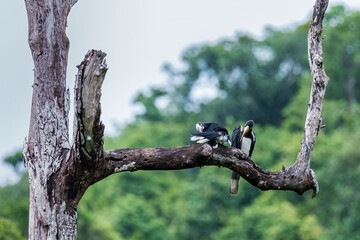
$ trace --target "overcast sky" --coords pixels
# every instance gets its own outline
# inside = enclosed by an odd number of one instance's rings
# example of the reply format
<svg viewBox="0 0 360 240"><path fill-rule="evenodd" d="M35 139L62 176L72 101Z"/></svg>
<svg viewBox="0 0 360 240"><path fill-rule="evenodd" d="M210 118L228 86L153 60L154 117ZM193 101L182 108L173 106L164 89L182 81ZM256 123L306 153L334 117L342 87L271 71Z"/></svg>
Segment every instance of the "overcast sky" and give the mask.
<svg viewBox="0 0 360 240"><path fill-rule="evenodd" d="M164 62L169 62L176 66L180 66L179 58L183 50L192 44L207 42L211 43L225 37L232 37L237 32L248 32L255 36L260 37L264 27L269 25L281 28L286 28L310 19L310 14L315 0L260 0L256 1L234 0L112 0L79 0L70 13L67 32L70 40L70 47L67 82L73 98L73 82L77 71L76 66L82 61L88 49L100 49L106 52L109 70L104 81L102 95L102 119L106 127L106 134L116 134L114 123L121 124L131 121L135 113L140 110L131 104L136 93L143 91L154 85L160 85L166 83L166 75L161 72L161 67ZM20 149L29 129L29 125L33 75L33 64L27 41L27 19L24 1L16 0L0 0L0 30L2 34L0 40L0 69L1 73L0 82L2 89L0 96L0 101L2 112L0 119L0 185L14 181L15 177L10 168L1 163L2 159ZM360 0L346 0L342 1L352 10L359 10ZM340 3L338 1L330 1L332 6Z"/></svg>

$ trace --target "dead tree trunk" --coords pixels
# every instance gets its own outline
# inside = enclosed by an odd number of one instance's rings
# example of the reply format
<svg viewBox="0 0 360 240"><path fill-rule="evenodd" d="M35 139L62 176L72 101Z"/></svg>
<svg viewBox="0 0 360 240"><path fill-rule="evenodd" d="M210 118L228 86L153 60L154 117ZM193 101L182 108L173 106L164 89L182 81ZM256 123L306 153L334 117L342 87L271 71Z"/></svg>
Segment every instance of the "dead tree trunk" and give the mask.
<svg viewBox="0 0 360 240"><path fill-rule="evenodd" d="M69 12L77 0L25 0L29 25L29 43L34 63L34 82L29 134L24 144L23 155L29 174L30 194L29 239L76 239L77 206L86 189L91 185L114 173L126 171L149 170L171 170L213 165L225 167L235 171L252 184L263 190L291 190L301 194L310 189L314 189L314 197L318 191L318 185L314 173L310 168L310 156L321 125L321 113L322 103L328 79L325 74L323 67L321 42L322 20L329 0L317 0L315 6L309 33L309 60L313 78L308 114L306 120L304 137L295 165L281 171L270 171L262 169L238 149L220 146L216 151L208 145L195 145L175 148L121 149L103 152L104 127L100 120L101 110L100 106L101 88L107 69L104 52L92 50L88 52L83 62L78 66L79 70L76 78L75 93L74 144L69 141L69 92L66 88L66 72L69 44L65 31Z"/></svg>
<svg viewBox="0 0 360 240"><path fill-rule="evenodd" d="M71 3L67 1L25 0L27 10L29 26L29 43L34 63L34 81L29 134L24 147L24 159L28 167L30 190L29 238L34 239L76 238L76 205L71 205L65 196L63 189L66 184L63 180L61 168L69 162L72 157L69 139L69 123L68 119L69 105L69 92L66 88L66 70L68 59L69 41L65 32L67 21L67 16L71 8Z"/></svg>

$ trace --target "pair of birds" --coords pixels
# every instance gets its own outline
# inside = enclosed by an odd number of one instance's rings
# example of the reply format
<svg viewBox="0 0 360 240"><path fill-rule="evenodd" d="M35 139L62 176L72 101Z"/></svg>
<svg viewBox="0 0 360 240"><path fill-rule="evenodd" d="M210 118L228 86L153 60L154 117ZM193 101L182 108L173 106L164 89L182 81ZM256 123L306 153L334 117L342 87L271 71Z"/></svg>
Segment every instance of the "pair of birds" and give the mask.
<svg viewBox="0 0 360 240"><path fill-rule="evenodd" d="M197 132L192 134L191 140L200 143L207 143L214 148L218 148L218 142L223 143L227 142L233 147L241 149L247 156L251 157L256 141L255 134L252 130L254 123L253 119L246 122L244 130L241 125L237 125L233 131L231 139L226 128L220 124L216 123L204 122L200 122L196 124L196 128ZM233 171L231 179L230 187L229 191L231 195L236 195L238 191L239 182L240 176L238 173Z"/></svg>

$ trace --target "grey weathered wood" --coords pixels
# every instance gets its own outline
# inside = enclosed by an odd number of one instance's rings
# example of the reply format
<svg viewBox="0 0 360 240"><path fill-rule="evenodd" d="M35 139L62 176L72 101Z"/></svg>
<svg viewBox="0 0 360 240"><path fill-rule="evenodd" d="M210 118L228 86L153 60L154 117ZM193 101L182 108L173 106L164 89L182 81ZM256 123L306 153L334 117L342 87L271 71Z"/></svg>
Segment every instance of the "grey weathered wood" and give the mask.
<svg viewBox="0 0 360 240"><path fill-rule="evenodd" d="M304 135L296 161L292 168L298 177L304 170L304 174L309 174L313 176L314 180L314 192L313 197L315 197L319 190L318 182L316 181L315 174L310 168L310 164L311 154L315 144L316 138L320 131L322 120L321 113L326 89L329 79L325 73L323 61L322 40L322 24L325 12L329 2L328 0L317 0L314 6L312 18L308 34L308 57L310 69L311 70L312 82L310 97L304 130Z"/></svg>
<svg viewBox="0 0 360 240"><path fill-rule="evenodd" d="M104 125L100 122L101 108L100 100L101 96L101 88L107 69L105 58L106 56L105 52L92 50L86 54L85 58L78 67L79 71L76 77L75 86L75 103L74 126L74 141L77 158L81 160L92 161L96 161L103 156L103 145Z"/></svg>
<svg viewBox="0 0 360 240"><path fill-rule="evenodd" d="M106 53L101 51L91 50L86 55L84 59L78 67L78 72L76 76L74 92L75 92L74 136L73 156L73 160L68 163L66 169L67 169L65 177L70 184L66 189L69 193L69 200L71 199L74 205L77 205L87 188L101 178L97 175L103 174L97 170L102 166L103 152L103 148L104 126L100 120L101 112L101 106L100 102L101 94L101 89L104 78L108 68L105 61Z"/></svg>
<svg viewBox="0 0 360 240"><path fill-rule="evenodd" d="M29 26L29 43L34 63L34 80L29 133L24 145L23 153L25 162L28 167L30 190L29 235L29 239L74 239L76 235L76 209L68 203L62 190L65 184L61 179L60 175L62 166L71 158L71 145L69 139L69 123L68 119L69 105L69 92L66 88L66 70L68 59L69 41L65 32L70 5L69 1L37 0L25 0Z"/></svg>

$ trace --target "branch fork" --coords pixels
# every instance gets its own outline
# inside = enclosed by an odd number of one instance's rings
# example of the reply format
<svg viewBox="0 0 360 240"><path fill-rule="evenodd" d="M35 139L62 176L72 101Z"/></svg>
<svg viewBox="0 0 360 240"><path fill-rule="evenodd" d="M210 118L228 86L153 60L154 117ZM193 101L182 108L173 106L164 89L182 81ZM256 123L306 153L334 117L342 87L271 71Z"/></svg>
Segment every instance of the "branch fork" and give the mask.
<svg viewBox="0 0 360 240"><path fill-rule="evenodd" d="M103 142L104 126L100 120L101 108L100 104L101 88L107 69L105 58L106 54L101 51L92 50L87 53L84 60L78 67L79 71L76 77L75 93L74 164L76 168L88 173L81 175L81 183L86 185L82 187L81 195L92 184L112 174L127 171L150 170L171 170L207 166L214 166L225 167L237 172L250 183L261 190L290 190L300 194L312 189L314 198L320 190L314 172L310 167L311 154L316 138L321 127L321 111L326 87L329 80L325 73L323 63L323 54L321 44L322 20L329 0L318 0L315 5L308 35L309 61L312 77L312 86L304 130L304 137L295 163L287 168L283 165L281 171L270 171L259 167L239 149L221 146L217 150L206 144L171 148L143 148L139 149L133 148L103 151ZM79 171L74 171L75 177L79 175Z"/></svg>

